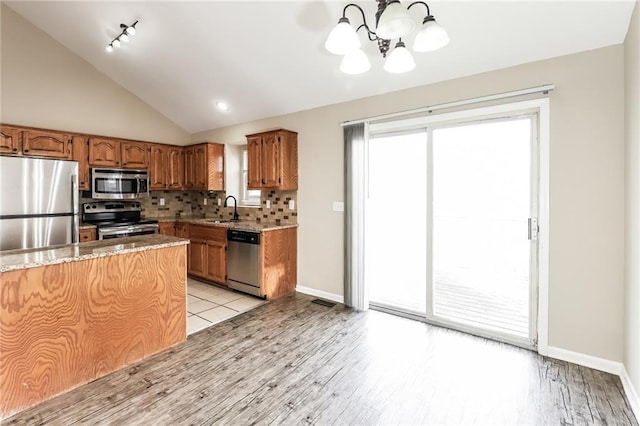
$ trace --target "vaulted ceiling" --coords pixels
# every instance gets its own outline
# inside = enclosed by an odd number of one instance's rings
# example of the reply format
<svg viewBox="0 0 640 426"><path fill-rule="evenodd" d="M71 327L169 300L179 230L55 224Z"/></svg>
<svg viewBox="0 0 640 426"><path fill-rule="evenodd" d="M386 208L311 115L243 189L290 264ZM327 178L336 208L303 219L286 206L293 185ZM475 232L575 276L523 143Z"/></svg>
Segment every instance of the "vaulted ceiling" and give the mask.
<svg viewBox="0 0 640 426"><path fill-rule="evenodd" d="M440 51L414 54L417 66L412 72L396 75L383 71L383 60L374 43L366 41L364 34L359 33L373 67L367 74L352 76L339 72L340 58L323 49L326 37L341 15L346 1L224 1L176 2L14 1L4 3L105 74L191 133L399 90L529 62L622 43L625 37L634 5L634 0L580 1L477 1L428 1L431 12L450 35L451 43ZM128 44L110 53L104 48L119 32L121 23L130 24L138 20L137 33ZM359 1L372 25L376 1ZM214 106L219 99L231 105L228 112L219 112ZM353 24L360 25L361 18L354 8L347 13ZM412 7L411 14L420 20L422 11Z"/></svg>

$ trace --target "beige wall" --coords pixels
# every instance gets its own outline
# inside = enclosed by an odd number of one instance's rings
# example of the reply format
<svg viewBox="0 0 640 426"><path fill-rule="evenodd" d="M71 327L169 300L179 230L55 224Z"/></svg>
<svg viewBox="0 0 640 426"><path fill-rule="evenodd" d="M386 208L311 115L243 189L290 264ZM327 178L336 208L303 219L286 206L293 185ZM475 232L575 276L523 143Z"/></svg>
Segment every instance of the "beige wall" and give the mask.
<svg viewBox="0 0 640 426"><path fill-rule="evenodd" d="M189 134L167 118L100 72L3 4L0 9L1 17L0 121L5 123L159 142L181 144L189 142Z"/></svg>
<svg viewBox="0 0 640 426"><path fill-rule="evenodd" d="M625 259L626 263L625 272L625 330L624 361L625 367L636 391L640 393L640 2L636 2L634 13L632 17L630 28L625 40L625 130L626 150L625 154L626 164L626 215L625 220L626 230Z"/></svg>
<svg viewBox="0 0 640 426"><path fill-rule="evenodd" d="M243 134L281 126L299 132L300 169L299 210L299 285L341 295L343 282L343 214L332 211L332 201L343 201L343 142L340 122L381 114L550 83L556 84L556 90L551 93L550 236L550 262L549 345L616 361L622 361L623 333L623 277L624 127L623 46L619 45L407 90L196 134L193 141L210 140L231 143L243 141ZM393 211L410 210L410 206L399 206ZM399 222L390 222L390 226L399 226Z"/></svg>

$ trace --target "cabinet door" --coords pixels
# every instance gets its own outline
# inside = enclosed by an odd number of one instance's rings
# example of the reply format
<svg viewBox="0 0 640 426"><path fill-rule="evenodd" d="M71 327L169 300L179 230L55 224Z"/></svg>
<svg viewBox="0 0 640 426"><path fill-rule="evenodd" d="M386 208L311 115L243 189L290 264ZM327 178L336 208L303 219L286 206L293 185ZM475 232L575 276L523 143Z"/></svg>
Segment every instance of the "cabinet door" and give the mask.
<svg viewBox="0 0 640 426"><path fill-rule="evenodd" d="M149 170L150 176L150 190L160 190L165 189L167 185L166 178L166 170L165 166L167 163L167 150L161 145L152 145L150 155L150 166Z"/></svg>
<svg viewBox="0 0 640 426"><path fill-rule="evenodd" d="M212 191L225 191L224 180L224 144L210 143L207 146L207 168L206 172L207 186L207 190Z"/></svg>
<svg viewBox="0 0 640 426"><path fill-rule="evenodd" d="M266 188L276 188L279 186L280 178L280 167L279 142L276 133L268 133L263 136L262 145L262 185Z"/></svg>
<svg viewBox="0 0 640 426"><path fill-rule="evenodd" d="M166 186L171 189L180 189L184 187L185 165L183 149L175 147L169 147L167 155L167 160L165 164L166 174Z"/></svg>
<svg viewBox="0 0 640 426"><path fill-rule="evenodd" d="M78 186L80 190L90 190L90 171L88 161L88 141L86 137L82 136L73 136L72 141L72 159L78 161Z"/></svg>
<svg viewBox="0 0 640 426"><path fill-rule="evenodd" d="M198 189L207 189L208 167L206 145L199 145L195 147L194 155L195 177L195 187Z"/></svg>
<svg viewBox="0 0 640 426"><path fill-rule="evenodd" d="M195 182L195 152L193 147L189 147L184 149L184 160L185 176L185 180L184 184L186 189L194 189L196 185Z"/></svg>
<svg viewBox="0 0 640 426"><path fill-rule="evenodd" d="M149 144L137 142L122 141L121 144L122 166L129 169L148 169L149 165Z"/></svg>
<svg viewBox="0 0 640 426"><path fill-rule="evenodd" d="M20 153L21 149L20 142L20 132L18 129L7 126L0 126L0 153L5 154L16 154Z"/></svg>
<svg viewBox="0 0 640 426"><path fill-rule="evenodd" d="M176 223L175 228L175 236L181 238L188 238L188 236L187 225L183 223Z"/></svg>
<svg viewBox="0 0 640 426"><path fill-rule="evenodd" d="M206 254L207 250L207 244L205 240L195 239L191 238L188 251L188 273L194 275L202 277L206 277L206 264L207 258Z"/></svg>
<svg viewBox="0 0 640 426"><path fill-rule="evenodd" d="M259 137L249 137L247 140L247 157L248 161L247 168L247 175L248 189L261 189L262 187L261 153L262 149L262 138L258 136Z"/></svg>
<svg viewBox="0 0 640 426"><path fill-rule="evenodd" d="M115 140L96 137L89 137L89 165L97 167L113 167L120 168L120 142Z"/></svg>
<svg viewBox="0 0 640 426"><path fill-rule="evenodd" d="M226 244L218 241L207 241L207 278L215 282L222 284L226 284Z"/></svg>
<svg viewBox="0 0 640 426"><path fill-rule="evenodd" d="M163 235L170 236L176 236L176 226L175 222L160 222L159 225L159 233Z"/></svg>
<svg viewBox="0 0 640 426"><path fill-rule="evenodd" d="M71 159L71 147L70 142L71 138L68 134L31 130L22 130L22 150L23 154L28 155L41 156L64 159Z"/></svg>

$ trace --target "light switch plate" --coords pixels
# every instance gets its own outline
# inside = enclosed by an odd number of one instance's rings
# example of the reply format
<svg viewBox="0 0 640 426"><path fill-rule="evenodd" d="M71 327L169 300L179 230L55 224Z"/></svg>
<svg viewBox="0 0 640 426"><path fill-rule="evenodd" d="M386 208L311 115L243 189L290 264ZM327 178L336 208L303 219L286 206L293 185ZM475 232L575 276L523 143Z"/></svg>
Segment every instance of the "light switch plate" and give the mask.
<svg viewBox="0 0 640 426"><path fill-rule="evenodd" d="M206 206L208 203L208 199L206 198L203 199L203 204Z"/></svg>
<svg viewBox="0 0 640 426"><path fill-rule="evenodd" d="M295 208L295 202L294 200L290 200L289 203L289 208L290 210L294 210Z"/></svg>
<svg viewBox="0 0 640 426"><path fill-rule="evenodd" d="M217 205L220 206L222 205L222 201L221 198L218 198L217 201Z"/></svg>
<svg viewBox="0 0 640 426"><path fill-rule="evenodd" d="M165 204L165 200L164 198L160 198L159 200L159 204L160 206L164 206Z"/></svg>
<svg viewBox="0 0 640 426"><path fill-rule="evenodd" d="M267 209L271 207L271 203L270 200L266 200L265 203L265 205Z"/></svg>
<svg viewBox="0 0 640 426"><path fill-rule="evenodd" d="M343 212L344 210L344 202L340 202L334 201L333 204L333 211L339 212Z"/></svg>

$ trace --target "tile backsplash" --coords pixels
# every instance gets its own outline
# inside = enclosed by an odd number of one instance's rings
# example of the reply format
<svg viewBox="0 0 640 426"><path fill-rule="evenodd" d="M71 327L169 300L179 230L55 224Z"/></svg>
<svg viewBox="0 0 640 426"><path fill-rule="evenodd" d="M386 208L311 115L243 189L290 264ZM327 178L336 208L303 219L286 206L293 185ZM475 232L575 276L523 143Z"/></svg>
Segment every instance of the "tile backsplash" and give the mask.
<svg viewBox="0 0 640 426"><path fill-rule="evenodd" d="M217 206L218 197L224 202L226 192L187 191L150 191L150 197L137 200L142 204L142 217L157 218L203 217L225 220L230 220L233 216L233 203L230 199L230 207ZM251 221L258 223L279 225L284 224L297 224L297 191L281 191L262 190L260 207L237 207L240 220ZM295 205L293 210L289 210L289 203L292 199ZM81 203L90 202L94 200L87 198L81 198ZM160 198L164 199L165 206L160 205ZM266 207L268 200L271 207ZM206 197L207 205L203 204Z"/></svg>
<svg viewBox="0 0 640 426"><path fill-rule="evenodd" d="M204 217L225 220L233 219L233 204L231 199L229 207L218 206L217 199L225 200L225 192L188 191L152 191L149 198L139 200L143 208L143 216L148 217L166 218L191 217ZM260 207L238 207L237 210L241 220L253 221L257 223L276 224L297 224L297 191L262 191ZM289 200L293 200L296 205L294 210L289 210ZM165 206L160 206L160 198L164 198ZM270 203L270 208L266 208L267 199ZM207 197L207 205L203 204Z"/></svg>

